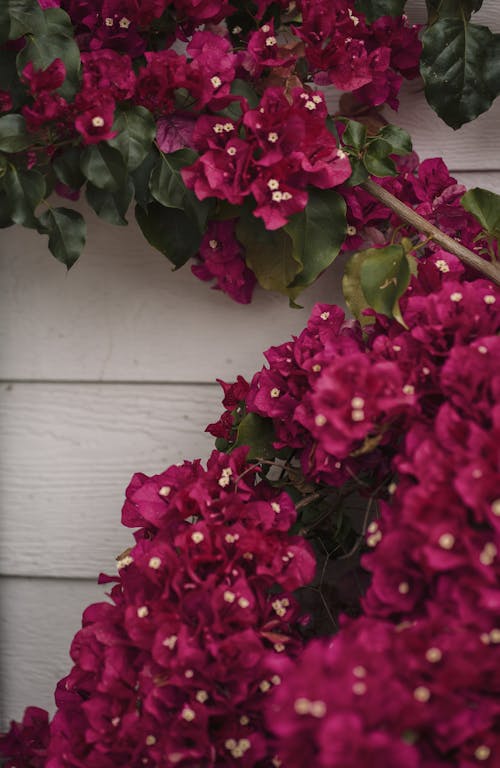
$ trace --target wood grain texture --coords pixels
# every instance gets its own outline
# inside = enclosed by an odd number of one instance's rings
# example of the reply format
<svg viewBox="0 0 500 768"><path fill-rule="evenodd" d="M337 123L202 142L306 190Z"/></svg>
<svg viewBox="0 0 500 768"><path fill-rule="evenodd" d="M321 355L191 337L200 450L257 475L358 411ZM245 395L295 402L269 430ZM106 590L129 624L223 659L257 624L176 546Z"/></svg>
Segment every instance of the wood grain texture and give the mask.
<svg viewBox="0 0 500 768"><path fill-rule="evenodd" d="M217 376L228 377L235 371L250 373L259 363L263 347L275 343L304 325L307 311L317 300L339 302L341 296L338 276L332 272L306 293L303 301L306 311L290 310L286 297L259 291L251 306L240 306L194 277L187 266L174 275L165 257L149 247L133 220L128 228L113 227L86 210L89 232L85 253L69 273L47 251L45 238L32 231L16 227L0 231L0 369L4 379L176 381L213 381Z"/></svg>
<svg viewBox="0 0 500 768"><path fill-rule="evenodd" d="M30 231L19 228L0 231L0 371L4 380L37 380L213 382L216 377L233 378L237 372L249 376L261 365L262 351L298 332L305 324L309 310L315 301L343 303L339 284L344 262L342 257L303 298L304 310L291 310L285 297L259 291L251 306L237 306L226 297L196 280L186 268L173 275L164 258L147 247L133 222L128 229L115 228L89 215L89 247L79 263L69 273L45 250L44 239ZM489 187L500 192L500 171L484 173ZM464 183L476 184L477 174L457 173Z"/></svg>
<svg viewBox="0 0 500 768"><path fill-rule="evenodd" d="M42 384L3 384L0 389L0 573L17 575L95 577L103 570L114 570L114 557L131 543L131 531L120 526L120 513L126 487L134 471L156 474L174 463L199 457L207 458L213 447L213 437L203 432L207 423L216 420L222 411L219 386L173 386Z"/></svg>
<svg viewBox="0 0 500 768"><path fill-rule="evenodd" d="M86 605L105 599L103 587L98 587L95 582L39 579L22 579L1 577L0 582L1 608L0 619L0 731L6 727L11 719L20 719L26 706L33 705L54 711L53 695L57 681L67 674L72 666L69 651L71 640L81 625L81 615Z"/></svg>

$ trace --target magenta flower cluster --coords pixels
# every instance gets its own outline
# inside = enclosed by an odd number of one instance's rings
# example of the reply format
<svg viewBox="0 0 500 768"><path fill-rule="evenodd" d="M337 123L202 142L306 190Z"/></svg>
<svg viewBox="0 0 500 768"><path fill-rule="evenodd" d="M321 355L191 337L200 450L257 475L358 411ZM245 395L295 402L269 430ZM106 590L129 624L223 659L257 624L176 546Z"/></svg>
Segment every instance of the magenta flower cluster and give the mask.
<svg viewBox="0 0 500 768"><path fill-rule="evenodd" d="M114 582L109 601L93 605L84 612L82 629L77 633L70 648L74 666L69 675L59 683L56 693L58 710L48 729L46 715L40 710L28 710L21 732L16 725L2 743L2 750L11 757L8 766L109 768L119 766L266 766L274 758L274 745L262 718L266 699L282 682L273 665L276 656L296 656L302 645L300 623L304 621L293 592L313 579L316 558L302 537L288 535L296 516L291 497L262 482L255 485L255 468L245 462L246 449L237 450L229 457L214 451L205 470L198 461L175 466L156 476L135 475L128 489L122 517L124 525L137 528L135 545L118 559L118 577L101 577L102 582Z"/></svg>
<svg viewBox="0 0 500 768"><path fill-rule="evenodd" d="M214 197L240 207L247 196L252 195L257 204L253 214L263 219L267 230L282 228L293 214L303 210L308 202L307 185L323 189L335 187L347 180L351 173L350 163L345 153L338 149L336 140L326 127L327 110L323 94L298 88L294 89L287 97L280 88L268 88L256 109L246 111L239 123L214 117L200 118L193 134L193 145L200 153L199 159L182 173L186 185L194 190L199 199Z"/></svg>
<svg viewBox="0 0 500 768"><path fill-rule="evenodd" d="M266 352L268 365L248 384L240 378L236 385L224 385L226 412L220 422L208 428L219 437L233 440L235 405L272 420L277 448L294 447L306 477L323 487L338 487L357 477L364 492L379 488L379 515L367 522L364 568L371 574L370 585L362 601L363 618L345 621L334 640L312 642L297 660L276 666L285 683L272 699L267 724L278 737L283 765L300 768L313 764L327 768L361 768L369 764L381 768L437 768L499 765L500 704L498 699L500 647L500 503L498 484L500 468L500 325L498 289L486 280L470 278L455 258L434 248L420 264L401 305L405 327L380 315L362 332L358 324L346 323L339 307L317 305L306 328L296 339ZM426 162L419 180L437 200L432 211L453 220L453 211L445 208L454 197L441 189L443 166ZM467 240L467 218L459 222Z"/></svg>

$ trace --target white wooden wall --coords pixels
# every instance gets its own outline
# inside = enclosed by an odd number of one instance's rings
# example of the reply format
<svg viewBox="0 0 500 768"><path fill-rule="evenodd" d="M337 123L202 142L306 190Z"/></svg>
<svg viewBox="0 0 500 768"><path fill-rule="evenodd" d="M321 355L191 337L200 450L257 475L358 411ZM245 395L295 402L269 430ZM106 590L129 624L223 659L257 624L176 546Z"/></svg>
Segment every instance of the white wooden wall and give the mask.
<svg viewBox="0 0 500 768"><path fill-rule="evenodd" d="M0 231L0 720L19 718L28 703L51 708L54 684L69 668L68 648L85 605L101 598L104 592L94 584L99 571L113 571L115 555L131 542L129 533L118 524L124 490L133 471L156 472L181 459L207 456L213 441L202 429L220 413L220 393L214 378L233 379L239 373L249 375L262 365L262 350L301 329L315 300L340 302L339 267L305 295L303 312L289 309L285 298L259 293L250 307L239 306L195 279L187 268L174 275L163 257L148 247L132 220L128 228L111 227L86 211L89 227L88 245L82 259L69 273L47 253L44 238L19 228ZM455 134L441 123L425 103L418 82L406 87L399 115L393 119L412 133L416 150L424 157L443 156L463 184L483 186L500 192L500 99L492 111ZM485 0L480 18L500 32L500 9L496 0ZM414 20L422 19L423 0L410 0L409 10Z"/></svg>

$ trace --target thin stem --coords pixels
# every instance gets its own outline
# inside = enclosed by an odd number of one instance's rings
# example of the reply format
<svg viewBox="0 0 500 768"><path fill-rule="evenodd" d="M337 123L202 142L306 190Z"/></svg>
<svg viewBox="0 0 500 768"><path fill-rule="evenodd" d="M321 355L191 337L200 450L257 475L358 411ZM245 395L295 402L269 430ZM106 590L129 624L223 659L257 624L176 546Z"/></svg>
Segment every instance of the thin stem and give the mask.
<svg viewBox="0 0 500 768"><path fill-rule="evenodd" d="M466 264L480 272L496 283L500 285L500 267L483 259L477 254L467 248L460 243L444 233L439 229L414 211L377 183L370 179L363 183L362 187L374 197L397 214L401 219L419 231L429 236L435 242L441 246L447 251L455 255Z"/></svg>

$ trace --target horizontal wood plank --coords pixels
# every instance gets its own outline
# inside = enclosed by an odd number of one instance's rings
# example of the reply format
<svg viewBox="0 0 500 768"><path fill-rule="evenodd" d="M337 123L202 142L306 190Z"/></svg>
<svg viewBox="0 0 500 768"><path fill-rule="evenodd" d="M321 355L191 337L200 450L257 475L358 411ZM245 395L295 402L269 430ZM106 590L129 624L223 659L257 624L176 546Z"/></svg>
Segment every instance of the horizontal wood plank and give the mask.
<svg viewBox="0 0 500 768"><path fill-rule="evenodd" d="M2 384L0 391L0 573L9 575L97 577L98 572L115 569L114 557L131 543L131 532L120 525L120 513L126 487L134 471L156 474L174 463L199 457L206 459L213 447L213 437L203 432L206 424L217 419L222 410L220 389L217 385L205 386L26 384Z"/></svg>
<svg viewBox="0 0 500 768"><path fill-rule="evenodd" d="M89 245L80 262L68 273L45 249L44 240L34 232L18 228L0 231L0 369L4 380L36 380L213 382L217 377L232 378L238 373L249 375L261 365L262 350L302 330L314 301L342 303L340 282L343 266L343 257L307 292L303 300L304 310L291 310L285 297L259 291L252 306L239 306L195 279L187 268L173 275L163 256L148 248L134 223L128 228L114 228L89 215ZM500 193L500 172L484 172L484 184ZM477 184L477 172L455 174L466 184Z"/></svg>
<svg viewBox="0 0 500 768"><path fill-rule="evenodd" d="M132 218L129 227L115 227L102 221L80 203L88 222L88 241L85 253L69 273L48 252L45 238L32 231L16 227L0 231L0 371L3 379L176 381L207 382L234 375L235 371L250 374L260 362L262 349L301 329L315 300L341 302L339 277L333 270L303 296L304 311L290 309L286 297L259 290L251 306L241 306L194 277L187 266L173 275L168 261L159 253L150 248Z"/></svg>
<svg viewBox="0 0 500 768"><path fill-rule="evenodd" d="M54 691L58 680L67 674L71 667L69 649L72 638L81 625L81 614L87 605L105 599L104 588L91 581L83 581L9 578L0 577L1 606L0 622L0 731L5 729L11 719L21 720L25 706L38 706L54 712Z"/></svg>

